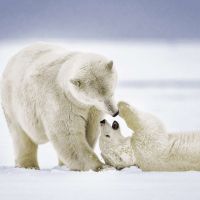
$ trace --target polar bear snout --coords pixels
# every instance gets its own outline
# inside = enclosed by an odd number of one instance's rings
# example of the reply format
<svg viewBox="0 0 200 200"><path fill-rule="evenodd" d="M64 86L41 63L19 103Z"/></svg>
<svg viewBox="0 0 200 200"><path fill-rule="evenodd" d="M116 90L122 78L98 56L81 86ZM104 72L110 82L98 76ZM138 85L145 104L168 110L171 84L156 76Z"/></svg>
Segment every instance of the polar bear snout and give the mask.
<svg viewBox="0 0 200 200"><path fill-rule="evenodd" d="M104 109L106 113L112 116L112 117L116 117L119 113L119 110L113 98L112 99L108 99L104 101L104 108L106 109Z"/></svg>
<svg viewBox="0 0 200 200"><path fill-rule="evenodd" d="M116 117L118 114L119 116L119 110L114 114L111 116Z"/></svg>
<svg viewBox="0 0 200 200"><path fill-rule="evenodd" d="M114 110L115 109L109 109L107 112L107 114L112 115L110 116L115 117L119 114L119 110L118 109Z"/></svg>
<svg viewBox="0 0 200 200"><path fill-rule="evenodd" d="M114 121L112 125L112 129L117 130L119 127L119 123L116 121Z"/></svg>

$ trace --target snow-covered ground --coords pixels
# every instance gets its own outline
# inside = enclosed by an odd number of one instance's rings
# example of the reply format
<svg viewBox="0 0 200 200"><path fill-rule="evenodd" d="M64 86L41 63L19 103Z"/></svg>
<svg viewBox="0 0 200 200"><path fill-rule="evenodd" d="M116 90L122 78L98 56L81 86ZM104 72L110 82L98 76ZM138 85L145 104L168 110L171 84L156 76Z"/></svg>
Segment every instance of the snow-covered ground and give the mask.
<svg viewBox="0 0 200 200"><path fill-rule="evenodd" d="M0 177L0 198L3 200L17 199L22 200L32 199L47 200L51 199L56 200L64 200L68 199L77 200L85 200L103 199L107 200L116 199L131 200L135 199L144 200L167 200L172 199L183 200L194 199L199 200L200 196L199 187L200 173L196 172L191 172L183 173L185 172L172 173L142 172L134 171L134 169L128 169L121 171L108 171L96 173L92 172L72 172L55 169L38 171L9 168L0 168L1 172Z"/></svg>
<svg viewBox="0 0 200 200"><path fill-rule="evenodd" d="M119 77L119 84L116 93L117 100L125 100L143 110L148 111L153 113L162 119L170 131L183 131L200 129L200 70L199 66L200 60L200 44L183 43L179 44L175 43L113 43L79 42L71 41L64 44L68 49L89 51L103 54L113 59L118 69ZM200 172L178 172L174 173L164 172L142 172L134 167L120 171L110 170L97 173L93 172L72 172L62 168L56 168L57 160L55 152L50 144L41 145L39 152L40 171L33 170L17 169L13 168L14 162L12 144L1 109L0 112L0 199L4 200L11 199L74 199L143 199L192 199L200 199ZM2 73L4 67L9 57L19 49L28 43L0 43L0 73ZM118 116L115 120L119 120L125 135L132 134ZM138 80L137 85L131 80ZM98 145L95 151L99 154ZM106 117L111 121L114 120L110 117ZM153 85L151 80L157 81ZM163 80L165 80L165 84L163 86Z"/></svg>

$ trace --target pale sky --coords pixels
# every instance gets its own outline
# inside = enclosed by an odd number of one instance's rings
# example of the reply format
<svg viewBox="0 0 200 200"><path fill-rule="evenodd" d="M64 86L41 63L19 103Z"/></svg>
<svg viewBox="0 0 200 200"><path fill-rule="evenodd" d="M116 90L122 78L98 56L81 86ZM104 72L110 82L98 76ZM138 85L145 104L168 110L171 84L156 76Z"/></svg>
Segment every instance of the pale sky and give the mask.
<svg viewBox="0 0 200 200"><path fill-rule="evenodd" d="M37 38L42 39L51 37L52 38L64 38L95 39L118 40L165 40L169 41L180 40L200 40L200 0L124 0L54 0L0 0L0 40L20 39L29 38Z"/></svg>

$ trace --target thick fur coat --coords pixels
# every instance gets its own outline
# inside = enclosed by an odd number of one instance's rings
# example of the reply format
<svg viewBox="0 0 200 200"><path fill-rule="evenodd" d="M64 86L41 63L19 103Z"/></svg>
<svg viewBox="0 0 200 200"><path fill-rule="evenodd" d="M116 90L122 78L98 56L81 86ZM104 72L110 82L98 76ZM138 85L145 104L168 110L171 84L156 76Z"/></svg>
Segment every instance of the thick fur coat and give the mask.
<svg viewBox="0 0 200 200"><path fill-rule="evenodd" d="M120 130L114 130L110 125L106 124L102 126L101 130L103 135L107 130L107 134L111 133L121 135L120 140L116 141L111 141L111 136L109 142L105 142L105 136L104 139L104 146L101 148L103 153L105 154L104 157L108 157L105 149L109 149L106 145L110 147L110 143L117 143L118 149L121 143L122 145L127 139L131 142L126 146L126 150L132 148L132 158L133 159L129 160L130 165L136 165L145 171L177 171L196 170L200 170L200 132L188 133L168 133L164 127L161 121L154 116L150 114L139 111L125 102L119 102L119 108L120 116L124 119L128 127L134 132L131 138L126 138L122 136ZM115 159L114 167L119 166L119 164L122 169L122 162L120 163ZM114 148L115 153L124 160L122 154ZM124 167L128 166L125 162Z"/></svg>
<svg viewBox="0 0 200 200"><path fill-rule="evenodd" d="M43 144L49 141L53 144L61 164L63 164L73 170L97 170L101 168L102 164L94 152L93 148L99 133L99 122L104 112L114 116L118 110L117 106L114 101L113 97L117 79L113 62L102 56L90 53L70 52L65 49L58 46L42 43L36 43L22 50L13 57L9 62L3 74L1 91L2 103L7 122L13 141L16 166L30 168L38 168L37 155L37 148L39 144Z"/></svg>

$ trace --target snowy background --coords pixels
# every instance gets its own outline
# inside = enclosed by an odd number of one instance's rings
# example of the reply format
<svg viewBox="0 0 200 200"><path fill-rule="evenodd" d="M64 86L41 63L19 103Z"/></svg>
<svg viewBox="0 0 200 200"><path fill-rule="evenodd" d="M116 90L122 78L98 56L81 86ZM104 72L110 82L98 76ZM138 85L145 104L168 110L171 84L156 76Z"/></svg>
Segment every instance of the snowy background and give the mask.
<svg viewBox="0 0 200 200"><path fill-rule="evenodd" d="M2 0L0 4L0 76L9 58L23 47L37 41L45 41L59 44L71 50L100 53L112 59L118 71L119 81L116 92L116 100L125 100L142 110L150 112L158 116L164 123L170 132L200 130L200 27L199 23L200 15L200 2L196 0L169 1L161 0L150 1L140 0L128 1L112 0L61 1L48 0L39 1L25 0L18 1L14 0ZM22 200L31 199L35 200L52 199L128 199L154 200L183 199L200 199L200 172L142 172L134 167L120 171L110 170L97 173L93 172L73 172L57 167L57 160L55 152L50 144L40 145L38 157L41 171L20 169L15 169L12 144L1 108L0 111L0 199L5 200L18 199ZM124 136L132 134L118 116L117 119L121 124ZM97 144L95 151L99 156L99 149ZM111 123L113 118L106 116Z"/></svg>
<svg viewBox="0 0 200 200"><path fill-rule="evenodd" d="M125 100L143 110L151 112L158 116L165 124L169 131L177 131L198 130L200 127L200 72L199 68L200 58L200 44L196 43L154 43L120 42L117 43L107 42L62 41L48 40L62 45L69 49L100 53L105 55L113 59L118 71L119 79L119 83L116 92L116 96L117 100ZM134 167L120 171L106 171L97 173L93 172L72 172L57 168L57 158L55 152L50 144L41 145L39 148L39 160L41 171L17 169L13 168L14 162L12 144L6 125L3 114L1 112L0 117L1 136L0 145L0 196L3 199L14 199L18 197L21 199L58 199L57 195L59 192L59 199L102 199L120 199L124 198L129 199L137 198L142 199L187 199L192 196L192 199L200 199L199 187L200 177L200 172L161 173L161 172L144 173ZM27 42L9 43L2 43L0 51L1 73L9 57L21 48L34 41ZM126 127L123 121L118 116L117 118L121 123L124 135L130 135L131 133ZM97 144L96 151L99 156L99 149ZM112 122L112 118L107 116L108 120Z"/></svg>

